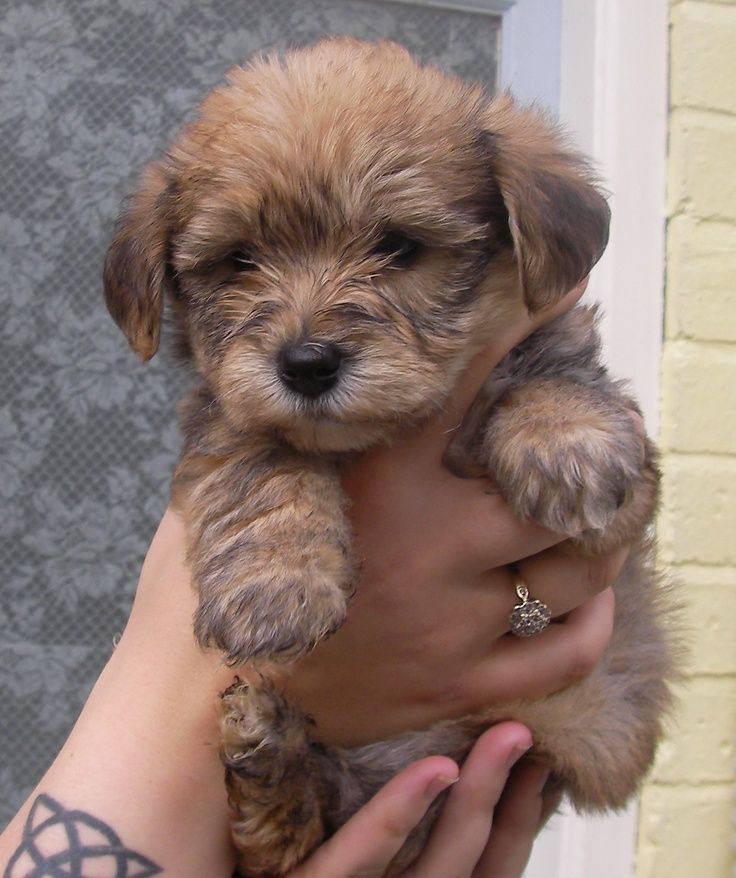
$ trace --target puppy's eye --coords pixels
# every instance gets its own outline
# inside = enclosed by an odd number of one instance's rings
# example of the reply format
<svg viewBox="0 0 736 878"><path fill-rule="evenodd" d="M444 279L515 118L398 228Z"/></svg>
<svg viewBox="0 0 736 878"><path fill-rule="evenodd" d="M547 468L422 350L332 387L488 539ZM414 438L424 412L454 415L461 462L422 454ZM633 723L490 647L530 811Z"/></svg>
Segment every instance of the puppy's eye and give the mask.
<svg viewBox="0 0 736 878"><path fill-rule="evenodd" d="M231 253L229 258L234 268L237 272L251 272L258 270L258 265L250 251L244 248L239 248Z"/></svg>
<svg viewBox="0 0 736 878"><path fill-rule="evenodd" d="M408 268L414 265L423 250L422 244L398 232L386 232L373 249L374 255L389 259L391 266L399 268Z"/></svg>

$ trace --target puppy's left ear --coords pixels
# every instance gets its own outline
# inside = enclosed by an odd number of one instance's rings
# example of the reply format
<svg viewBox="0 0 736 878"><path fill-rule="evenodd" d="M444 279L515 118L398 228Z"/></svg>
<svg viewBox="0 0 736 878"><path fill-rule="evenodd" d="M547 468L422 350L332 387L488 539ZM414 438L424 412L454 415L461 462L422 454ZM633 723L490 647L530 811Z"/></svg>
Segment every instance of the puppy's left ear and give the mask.
<svg viewBox="0 0 736 878"><path fill-rule="evenodd" d="M105 298L109 312L126 337L131 348L145 361L151 358L158 350L165 289L171 281L168 265L169 241L172 223L173 183L162 165L153 164L145 170L138 190L133 197L130 207L119 219L115 236L106 255L103 274Z"/></svg>
<svg viewBox="0 0 736 878"><path fill-rule="evenodd" d="M522 293L528 309L534 311L554 303L586 276L601 256L608 240L610 213L606 200L597 187L595 175L584 159L568 147L560 130L538 111L519 109L510 96L506 95L493 101L488 110L485 138L494 174L506 207Z"/></svg>

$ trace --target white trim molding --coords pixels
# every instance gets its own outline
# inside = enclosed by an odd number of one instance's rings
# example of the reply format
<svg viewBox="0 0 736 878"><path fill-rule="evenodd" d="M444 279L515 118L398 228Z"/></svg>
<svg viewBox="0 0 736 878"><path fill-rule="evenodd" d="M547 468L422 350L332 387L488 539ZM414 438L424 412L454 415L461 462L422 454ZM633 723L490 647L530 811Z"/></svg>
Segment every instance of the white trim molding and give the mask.
<svg viewBox="0 0 736 878"><path fill-rule="evenodd" d="M668 0L562 0L560 115L581 150L593 156L610 196L612 219L610 243L600 264L594 271L588 296L600 301L604 310L603 332L607 360L613 373L630 380L643 408L649 433L656 436L659 424L659 390L664 294L666 206ZM567 810L542 833L526 874L531 878L634 878L638 813L637 802L619 814L598 818L582 818Z"/></svg>
<svg viewBox="0 0 736 878"><path fill-rule="evenodd" d="M382 0L382 2L402 3L417 6L431 7L449 10L475 13L502 14L512 7L517 0Z"/></svg>
<svg viewBox="0 0 736 878"><path fill-rule="evenodd" d="M630 379L644 410L650 433L656 435L659 422L659 386L664 294L668 72L668 0L563 0L560 114L583 150L594 157L610 196L612 219L610 244L594 275L591 290L604 306L604 337L608 361L614 374Z"/></svg>

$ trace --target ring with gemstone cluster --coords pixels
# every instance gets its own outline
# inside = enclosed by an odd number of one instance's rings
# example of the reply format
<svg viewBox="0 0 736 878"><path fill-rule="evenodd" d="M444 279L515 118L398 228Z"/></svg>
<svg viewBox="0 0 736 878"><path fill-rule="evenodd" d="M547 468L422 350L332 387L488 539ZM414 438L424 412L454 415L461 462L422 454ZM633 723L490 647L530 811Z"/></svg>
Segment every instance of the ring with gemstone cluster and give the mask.
<svg viewBox="0 0 736 878"><path fill-rule="evenodd" d="M521 603L515 605L509 616L509 627L512 633L520 637L528 637L540 633L549 625L551 618L551 611L545 603L539 600L529 599L529 592L527 586L515 571L515 587L516 593Z"/></svg>

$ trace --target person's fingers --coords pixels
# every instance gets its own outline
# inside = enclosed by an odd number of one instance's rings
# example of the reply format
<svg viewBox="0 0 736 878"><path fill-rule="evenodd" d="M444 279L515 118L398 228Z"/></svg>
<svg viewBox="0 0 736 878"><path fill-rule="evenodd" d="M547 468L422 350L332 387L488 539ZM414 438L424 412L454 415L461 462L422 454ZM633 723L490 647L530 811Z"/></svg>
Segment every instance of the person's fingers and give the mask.
<svg viewBox="0 0 736 878"><path fill-rule="evenodd" d="M564 622L552 624L542 632L529 638L521 638L509 633L497 640L487 661L481 663L466 675L464 687L470 701L479 704L488 703L488 693L492 693L496 702L533 699L543 697L579 681L592 672L609 643L613 628L615 602L612 590L608 589L568 613Z"/></svg>
<svg viewBox="0 0 736 878"><path fill-rule="evenodd" d="M471 878L520 878L529 858L534 840L542 818L543 805L542 792L548 773L543 767L530 763L522 763L514 769L494 814L493 827L489 841L473 873Z"/></svg>
<svg viewBox="0 0 736 878"><path fill-rule="evenodd" d="M433 544L429 551L443 559L444 567L453 568L453 560L464 573L478 573L512 563L531 554L536 554L564 540L563 536L547 529L537 522L519 518L501 495L488 492L478 480L458 480L449 473L444 473L438 480L437 488L425 488L425 510L417 510L418 516L426 516L427 529L423 531L433 533Z"/></svg>
<svg viewBox="0 0 736 878"><path fill-rule="evenodd" d="M528 587L530 599L541 600L548 605L554 618L558 617L580 605L590 598L613 586L620 574L629 555L630 546L624 546L603 555L587 556L580 554L570 542L566 541L530 557L521 560L514 564L522 582Z"/></svg>
<svg viewBox="0 0 736 878"><path fill-rule="evenodd" d="M401 451L391 448L390 453L358 462L342 473L343 486L352 501L349 514L359 540L358 553L363 551L360 542L389 548L397 544L399 535L402 547L422 544L428 567L479 575L492 568L504 566L528 555L537 553L565 539L534 521L524 521L515 514L500 494L490 492L485 480L456 478L447 470L436 467L432 473L418 474L409 461L403 467L400 462Z"/></svg>
<svg viewBox="0 0 736 878"><path fill-rule="evenodd" d="M555 621L596 595L612 587L618 578L629 554L629 547L625 546L600 556L583 556L570 542L564 542L526 558L511 561L507 558L511 551L523 552L525 547L532 547L536 538L540 544L544 542L545 532L538 533L532 528L526 529L521 525L514 527L513 520L506 525L505 517L499 515L500 530L494 530L495 535L501 534L503 545L485 548L485 559L497 564L478 579L480 584L487 582L489 591L489 615L505 623L513 609L520 601L515 588L517 584L524 584L528 590L529 600L539 600L547 605ZM458 543L464 554L457 547L453 547L467 569L473 559L473 552L483 553L485 547L475 545L469 538L463 546L462 537L458 535ZM509 565L503 570L498 569L503 562L501 553ZM507 623L504 629L495 632L498 637L510 628ZM440 539L430 551L443 548Z"/></svg>
<svg viewBox="0 0 736 878"><path fill-rule="evenodd" d="M547 783L542 794L542 807L540 821L538 828L538 832L542 830L550 819L558 811L564 796L564 789L561 783L553 784Z"/></svg>
<svg viewBox="0 0 736 878"><path fill-rule="evenodd" d="M532 745L531 733L525 726L514 722L505 722L491 728L479 738L463 765L458 783L453 787L424 852L409 874L415 878L469 878L487 843L493 818L494 809L501 796L511 767Z"/></svg>
<svg viewBox="0 0 736 878"><path fill-rule="evenodd" d="M380 878L414 827L418 824L437 795L457 780L459 773L457 765L450 759L438 756L428 758L413 764L396 776L387 784L331 838L326 842L305 862L291 873L291 878L373 878Z"/></svg>
<svg viewBox="0 0 736 878"><path fill-rule="evenodd" d="M493 529L486 529L482 511L468 519L466 528L458 527L455 521L449 521L447 529L452 536L448 538L446 530L438 530L421 558L424 569L433 569L438 565L449 571L455 566L460 576L485 568L477 577L477 588L486 590L485 605L489 622L489 649L494 640L509 631L509 617L513 609L520 601L515 588L516 583L526 585L530 600L540 600L549 607L553 620L559 619L597 594L610 588L618 578L629 554L629 547L623 547L601 556L589 557L582 555L568 542L547 548L528 558L519 557L545 545L555 536L541 527L519 521L501 502L493 505L496 515Z"/></svg>
<svg viewBox="0 0 736 878"><path fill-rule="evenodd" d="M527 559L517 565L533 596L548 603L556 617L614 583L628 553L627 548L605 555L586 558L563 536L547 529L537 522L519 518L500 494L490 492L486 482L476 479L458 479L446 470L438 470L418 488L402 469L392 478L379 468L354 470L344 476L344 485L357 500L350 512L357 533L370 534L375 541L389 544L397 532L405 533L407 543L413 539L425 541L428 533L433 535L426 549L430 567L440 558L444 569L459 568L465 574L475 572L480 575L485 571Z"/></svg>

